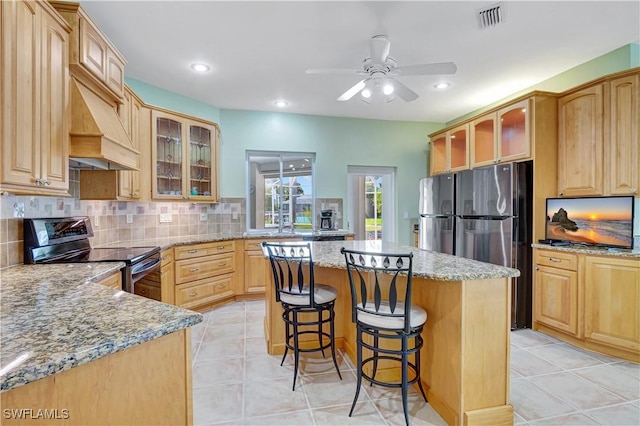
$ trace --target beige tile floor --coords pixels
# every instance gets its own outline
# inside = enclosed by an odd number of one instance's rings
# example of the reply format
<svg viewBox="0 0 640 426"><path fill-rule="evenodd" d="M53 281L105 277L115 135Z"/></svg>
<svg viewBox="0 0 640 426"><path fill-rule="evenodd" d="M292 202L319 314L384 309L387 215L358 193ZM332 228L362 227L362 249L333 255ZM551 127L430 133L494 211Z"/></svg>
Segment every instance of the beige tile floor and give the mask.
<svg viewBox="0 0 640 426"><path fill-rule="evenodd" d="M264 301L235 302L207 312L204 322L192 328L193 354L193 400L195 425L404 425L401 397L397 390L363 386L357 407L351 419L348 414L354 393L356 379L353 365L339 352L338 361L344 380L340 381L330 360L310 354L303 357L295 392L291 391L293 364L291 355L280 367L280 357L266 355L262 320L264 313ZM511 402L515 409L514 424L521 425L640 425L640 366L578 349L545 335L529 330L520 330L512 333L511 345ZM412 425L444 425L445 421L414 391L410 403Z"/></svg>

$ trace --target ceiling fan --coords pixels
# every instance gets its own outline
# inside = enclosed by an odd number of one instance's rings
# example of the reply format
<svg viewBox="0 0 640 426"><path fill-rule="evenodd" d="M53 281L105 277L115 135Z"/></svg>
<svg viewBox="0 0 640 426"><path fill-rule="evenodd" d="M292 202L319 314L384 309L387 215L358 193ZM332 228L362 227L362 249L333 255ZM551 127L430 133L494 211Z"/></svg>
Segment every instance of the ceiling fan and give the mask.
<svg viewBox="0 0 640 426"><path fill-rule="evenodd" d="M357 83L336 99L340 101L347 101L360 92L362 101L369 103L376 92L382 92L387 102L393 100L395 95L408 102L418 99L419 95L394 77L422 75L454 74L457 69L456 65L452 62L424 64L398 67L394 58L389 56L390 42L386 35L375 35L370 40L370 56L362 61L362 69L307 69L306 74L355 74L368 76Z"/></svg>

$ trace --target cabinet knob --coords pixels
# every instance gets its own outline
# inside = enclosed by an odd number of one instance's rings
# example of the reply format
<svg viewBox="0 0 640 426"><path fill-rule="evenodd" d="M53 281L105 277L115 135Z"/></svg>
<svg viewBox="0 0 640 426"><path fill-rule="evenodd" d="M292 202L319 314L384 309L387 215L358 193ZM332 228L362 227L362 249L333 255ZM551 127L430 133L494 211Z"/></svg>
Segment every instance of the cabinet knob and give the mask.
<svg viewBox="0 0 640 426"><path fill-rule="evenodd" d="M637 194L638 192L637 188L631 188L631 193L633 194Z"/></svg>
<svg viewBox="0 0 640 426"><path fill-rule="evenodd" d="M559 192L559 196L563 196L563 192Z"/></svg>
<svg viewBox="0 0 640 426"><path fill-rule="evenodd" d="M141 291L140 289L140 293L141 295L145 295L147 294L147 290L146 289L142 289Z"/></svg>
<svg viewBox="0 0 640 426"><path fill-rule="evenodd" d="M541 270L540 269L539 266L536 266L535 269L537 271Z"/></svg>

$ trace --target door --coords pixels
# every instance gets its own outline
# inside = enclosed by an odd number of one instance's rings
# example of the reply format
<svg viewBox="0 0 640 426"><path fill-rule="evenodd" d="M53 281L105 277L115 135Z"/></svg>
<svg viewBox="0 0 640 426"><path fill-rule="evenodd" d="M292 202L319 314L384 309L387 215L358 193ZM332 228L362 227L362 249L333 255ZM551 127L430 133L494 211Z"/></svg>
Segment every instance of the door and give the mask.
<svg viewBox="0 0 640 426"><path fill-rule="evenodd" d="M421 249L429 250L441 253L454 254L454 235L453 231L454 221L454 216L427 216L421 215L419 225L419 242L418 247Z"/></svg>
<svg viewBox="0 0 640 426"><path fill-rule="evenodd" d="M512 243L514 222L514 218L510 217L490 219L476 219L460 217L456 217L456 244L455 251L457 256L463 257L502 266L512 267Z"/></svg>
<svg viewBox="0 0 640 426"><path fill-rule="evenodd" d="M348 214L348 229L356 234L356 239L377 239L385 241L396 242L397 225L395 219L395 168L391 167L348 166L348 203L346 207ZM408 228L407 233L412 232Z"/></svg>
<svg viewBox="0 0 640 426"><path fill-rule="evenodd" d="M459 172L456 177L456 214L467 216L513 216L513 164L505 164Z"/></svg>
<svg viewBox="0 0 640 426"><path fill-rule="evenodd" d="M454 197L454 174L446 174L420 180L420 192L419 211L420 215L428 215L432 214L445 215L452 215L454 211L453 201Z"/></svg>

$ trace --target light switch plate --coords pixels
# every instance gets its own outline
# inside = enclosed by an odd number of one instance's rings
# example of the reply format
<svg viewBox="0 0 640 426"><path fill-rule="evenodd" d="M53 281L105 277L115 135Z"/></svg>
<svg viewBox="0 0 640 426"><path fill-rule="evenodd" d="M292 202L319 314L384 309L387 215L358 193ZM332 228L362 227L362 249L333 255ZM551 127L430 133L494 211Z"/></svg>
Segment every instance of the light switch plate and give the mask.
<svg viewBox="0 0 640 426"><path fill-rule="evenodd" d="M126 223L128 224L132 224L133 222L133 214L126 214Z"/></svg>
<svg viewBox="0 0 640 426"><path fill-rule="evenodd" d="M200 216L200 221L206 222L207 220L207 213L201 213Z"/></svg>
<svg viewBox="0 0 640 426"><path fill-rule="evenodd" d="M170 214L160 214L160 223L171 223L172 221L172 215Z"/></svg>

